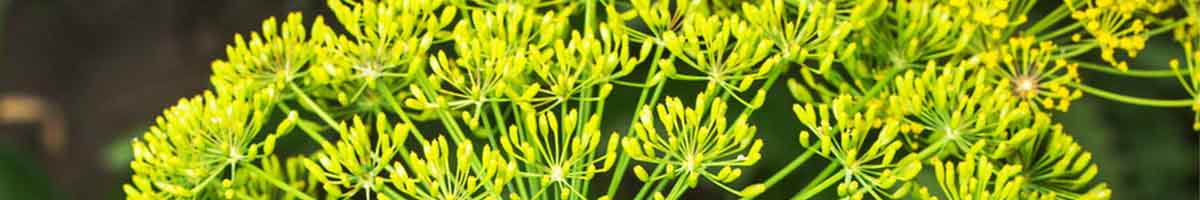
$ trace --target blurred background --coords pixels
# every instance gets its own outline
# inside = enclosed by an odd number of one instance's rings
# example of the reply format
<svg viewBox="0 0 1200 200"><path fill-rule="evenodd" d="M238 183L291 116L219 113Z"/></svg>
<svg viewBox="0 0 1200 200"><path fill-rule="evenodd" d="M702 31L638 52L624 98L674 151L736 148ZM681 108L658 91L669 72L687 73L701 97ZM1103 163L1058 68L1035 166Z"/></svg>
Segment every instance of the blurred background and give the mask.
<svg viewBox="0 0 1200 200"><path fill-rule="evenodd" d="M208 0L198 1L156 0L0 0L0 160L0 199L122 199L121 184L129 181L129 140L140 134L160 112L182 98L197 94L209 87L210 61L224 57L224 46L234 34L256 31L263 20L271 16L283 17L288 11L302 11L308 19L316 15L330 15L320 0ZM1199 136L1190 130L1193 114L1188 109L1167 109L1132 106L1088 96L1074 102L1070 112L1055 115L1086 149L1091 151L1101 170L1098 180L1107 182L1115 194L1114 199L1200 199ZM1084 72L1083 79L1089 85L1134 96L1175 99L1187 97L1174 79L1139 79ZM1181 49L1168 37L1155 37L1132 65L1136 68L1166 68L1166 60L1179 56ZM782 145L767 145L764 161L747 175L762 180L801 152L799 148ZM795 141L796 123L772 123L763 121L760 125L759 135L768 141ZM757 118L792 118L790 109L763 109ZM786 98L775 98L765 106L787 108L793 102ZM815 172L825 164L809 163L807 171ZM805 176L791 176L788 181L806 183ZM787 94L779 86L772 93ZM1059 4L1044 1L1040 6ZM774 189L767 194L786 191Z"/></svg>

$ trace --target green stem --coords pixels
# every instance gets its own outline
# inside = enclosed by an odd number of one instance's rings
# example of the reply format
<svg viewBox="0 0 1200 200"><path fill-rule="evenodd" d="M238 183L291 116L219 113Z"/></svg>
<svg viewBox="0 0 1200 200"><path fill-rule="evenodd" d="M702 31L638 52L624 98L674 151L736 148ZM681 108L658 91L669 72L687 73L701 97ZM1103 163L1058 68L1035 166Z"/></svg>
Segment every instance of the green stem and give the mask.
<svg viewBox="0 0 1200 200"><path fill-rule="evenodd" d="M252 165L243 165L244 169L248 170L258 178L269 181L269 183L286 192L289 194L293 195L297 198L307 200L315 200L315 198L309 196L303 192L298 190L295 188L282 181L277 179L273 176L267 174L257 167Z"/></svg>
<svg viewBox="0 0 1200 200"><path fill-rule="evenodd" d="M828 164L826 168L821 171L815 178L811 179L809 183L806 184L804 188L801 189L801 191L809 190L813 187L817 186L818 181L823 180L833 174L837 168L837 167L841 165L835 162L832 162Z"/></svg>
<svg viewBox="0 0 1200 200"><path fill-rule="evenodd" d="M1159 78L1172 77L1176 76L1176 72L1172 70L1145 70L1129 69L1126 71L1121 71L1112 67L1099 64L1095 63L1080 61L1073 61L1079 64L1081 68L1092 70L1109 74L1143 78Z"/></svg>
<svg viewBox="0 0 1200 200"><path fill-rule="evenodd" d="M1197 103L1197 101L1193 99L1162 100L1128 96L1111 92L1077 83L1067 83L1069 85L1082 90L1087 93L1111 100L1119 102L1137 105L1157 107L1188 107Z"/></svg>
<svg viewBox="0 0 1200 200"><path fill-rule="evenodd" d="M674 185L670 191L669 194L666 199L679 199L680 197L686 189L686 187L688 181L681 179L680 180L676 180Z"/></svg>
<svg viewBox="0 0 1200 200"><path fill-rule="evenodd" d="M1081 23L1075 23L1073 24L1056 30L1048 34L1044 35L1037 36L1037 40L1040 41L1045 41L1073 31L1083 26L1082 25Z"/></svg>
<svg viewBox="0 0 1200 200"><path fill-rule="evenodd" d="M655 183L657 179L653 179L654 177L659 176L659 172L660 174L664 169L660 164L650 175L651 179L645 182L644 183L642 187L633 199L638 200L643 199L649 190L656 185ZM614 198L611 195L610 198Z"/></svg>
<svg viewBox="0 0 1200 200"><path fill-rule="evenodd" d="M584 33L593 33L594 31L593 27L597 26L596 25L595 18L595 13L596 7L595 5L597 0L585 0L585 10Z"/></svg>
<svg viewBox="0 0 1200 200"><path fill-rule="evenodd" d="M887 74L884 79L879 81L872 86L863 97L872 97L877 94L881 92L899 73L903 72L908 69L908 65L904 63L896 63L896 66L889 70ZM857 101L851 111L853 112L857 112L861 110L863 106L865 106L868 101Z"/></svg>
<svg viewBox="0 0 1200 200"><path fill-rule="evenodd" d="M626 155L628 154L618 154L618 161L611 180L609 184L606 196L613 197L616 193L616 191L627 170L631 158ZM654 56L648 59L651 63L650 68L645 78L646 84L653 80L654 75L657 71L658 68L656 60L657 58L661 57L664 51L664 46L656 44ZM645 87L642 91L635 106L640 106L646 103L647 94L650 92L650 87ZM659 83L655 85L652 103L656 100L664 84L665 83ZM631 121L636 121L641 108L635 107ZM630 127L623 136L627 136L631 134L634 128ZM653 43L648 44L653 46Z"/></svg>
<svg viewBox="0 0 1200 200"><path fill-rule="evenodd" d="M313 112L317 114L328 126L332 127L337 130L341 131L340 125L331 117L318 105L301 89L294 83L289 82L288 86L296 95L300 97L300 101L301 105Z"/></svg>
<svg viewBox="0 0 1200 200"><path fill-rule="evenodd" d="M1057 8L1045 17L1041 19L1032 26L1025 30L1031 34L1036 34L1056 23L1064 17L1068 16L1070 10L1067 4L1062 4Z"/></svg>
<svg viewBox="0 0 1200 200"><path fill-rule="evenodd" d="M815 153L817 148L809 148L807 151L794 159L787 165L768 178L768 180L763 183L766 189L768 189L775 184L782 180L789 175L794 170L803 164L809 158Z"/></svg>
<svg viewBox="0 0 1200 200"><path fill-rule="evenodd" d="M950 143L954 139L947 137L943 137L943 138L923 149L917 155L919 160L923 160L928 159L936 153L940 151L944 145Z"/></svg>
<svg viewBox="0 0 1200 200"><path fill-rule="evenodd" d="M835 173L830 177L823 179L825 180L815 187L808 188L794 196L790 199L797 200L801 200L810 199L821 192L825 189L831 186L845 175L842 173Z"/></svg>

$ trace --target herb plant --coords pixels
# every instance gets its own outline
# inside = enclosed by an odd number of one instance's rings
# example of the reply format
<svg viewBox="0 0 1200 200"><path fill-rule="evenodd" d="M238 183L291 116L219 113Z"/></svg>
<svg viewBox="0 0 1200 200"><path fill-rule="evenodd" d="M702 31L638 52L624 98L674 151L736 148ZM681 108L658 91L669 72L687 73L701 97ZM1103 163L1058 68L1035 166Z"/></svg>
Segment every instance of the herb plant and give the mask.
<svg viewBox="0 0 1200 200"><path fill-rule="evenodd" d="M734 197L753 198L768 190L794 193L793 199L831 198L858 199L1108 199L1112 191L1096 180L1098 165L1051 116L1068 111L1072 101L1086 94L1140 106L1187 107L1200 112L1200 46L1200 5L1191 0L1070 0L1052 3L1046 15L1032 15L1035 0L789 0L703 1L699 0L565 1L517 0L327 0L335 19L330 26L321 15L307 21L297 12L281 20L267 19L258 32L235 36L225 59L212 62L211 90L166 109L147 133L133 140L132 181L122 187L129 199L677 199L705 184ZM1120 76L1178 79L1192 99L1162 100L1127 96L1084 85L1079 69ZM1129 64L1150 38L1170 33L1183 48L1184 57L1163 62L1170 70L1140 69ZM805 150L800 155L768 155L792 160L765 179L751 180L742 175L765 157L764 144ZM804 185L779 183L815 156L829 163ZM754 116L759 109L782 107L764 104L765 100L787 97L795 118L763 120ZM798 123L803 129L762 132L755 127L763 123ZM761 134L794 135L795 141L762 141ZM611 98L616 90L632 92L637 98ZM606 105L631 105L632 113L622 113ZM783 88L791 94L770 94L772 87ZM683 86L679 91L664 91L667 84ZM921 173L935 178L919 182Z"/></svg>

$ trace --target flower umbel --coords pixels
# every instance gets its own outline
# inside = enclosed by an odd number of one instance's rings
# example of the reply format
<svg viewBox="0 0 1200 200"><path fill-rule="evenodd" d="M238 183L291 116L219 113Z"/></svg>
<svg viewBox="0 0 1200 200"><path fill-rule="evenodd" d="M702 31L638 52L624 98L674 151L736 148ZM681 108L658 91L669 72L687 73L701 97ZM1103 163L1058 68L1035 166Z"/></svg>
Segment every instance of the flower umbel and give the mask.
<svg viewBox="0 0 1200 200"><path fill-rule="evenodd" d="M685 107L679 98L668 97L665 104L658 104L653 112L649 106L642 106L639 117L633 125L636 134L623 139L622 144L625 153L635 160L656 164L665 169L665 173L656 174L651 177L638 167L634 170L643 181L662 179L681 181L676 183L678 188L682 183L688 187L695 187L701 177L736 194L740 193L723 185L737 179L742 173L740 167L749 166L761 159L762 139L755 139L756 127L748 124L744 115L731 122L725 117L726 103L720 98L713 98L712 102L706 102L704 94L699 94L694 107ZM662 124L664 132L659 132L655 124ZM721 168L716 174L709 170L716 168ZM669 197L678 197L673 192Z"/></svg>

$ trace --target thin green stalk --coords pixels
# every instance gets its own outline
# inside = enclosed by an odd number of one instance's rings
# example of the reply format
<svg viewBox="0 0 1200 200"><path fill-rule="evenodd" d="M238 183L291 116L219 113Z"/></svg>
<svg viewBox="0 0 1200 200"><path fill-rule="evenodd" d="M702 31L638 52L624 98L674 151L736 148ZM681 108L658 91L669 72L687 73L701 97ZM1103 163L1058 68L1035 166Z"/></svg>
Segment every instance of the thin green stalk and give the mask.
<svg viewBox="0 0 1200 200"><path fill-rule="evenodd" d="M823 191L827 188L838 182L844 175L844 173L834 173L833 175L827 178L817 186L806 189L791 198L793 200L804 200L809 199Z"/></svg>
<svg viewBox="0 0 1200 200"><path fill-rule="evenodd" d="M310 196L299 190L282 181L277 179L273 176L268 175L256 166L247 164L242 167L247 170L256 175L255 177L266 180L271 184L284 191L291 195L293 195L297 198L307 200L314 200L316 199Z"/></svg>
<svg viewBox="0 0 1200 200"><path fill-rule="evenodd" d="M612 197L616 192L617 189L627 170L631 158L626 155L628 154L618 154L617 164L612 179L609 184L606 196ZM658 67L655 59L661 57L665 48L661 45L656 45L654 57L647 59L652 63L645 79L648 84L653 78ZM642 91L635 106L640 106L646 103L646 95L650 92L650 88L646 86ZM656 99L664 84L660 83L655 86L654 100ZM636 120L639 112L640 112L640 108L634 108L633 117L631 118L631 122ZM634 130L631 126L624 135L627 136Z"/></svg>
<svg viewBox="0 0 1200 200"><path fill-rule="evenodd" d="M780 169L774 174L767 179L767 181L763 182L765 189L768 189L786 177L791 174L791 172L806 162L806 160L815 154L817 148L810 148L805 152L798 156L790 162L784 168Z"/></svg>
<svg viewBox="0 0 1200 200"><path fill-rule="evenodd" d="M680 197L687 188L686 185L687 185L687 181L681 180L676 180L674 185L670 191L669 194L666 199L679 199Z"/></svg>
<svg viewBox="0 0 1200 200"><path fill-rule="evenodd" d="M953 141L952 138L947 137L943 137L943 138L923 149L918 153L918 159L923 160L928 159L936 153L940 151L942 147L949 143Z"/></svg>
<svg viewBox="0 0 1200 200"><path fill-rule="evenodd" d="M809 181L801 191L809 190L811 188L817 186L818 181L823 180L828 177L832 175L840 164L839 164L835 162L831 162L815 177Z"/></svg>
<svg viewBox="0 0 1200 200"><path fill-rule="evenodd" d="M300 89L295 83L289 82L288 85L290 89L300 97L300 101L301 105L315 113L329 126L340 131L340 125L331 117L304 92L304 90Z"/></svg>
<svg viewBox="0 0 1200 200"><path fill-rule="evenodd" d="M1159 78L1172 77L1176 76L1176 72L1172 70L1147 70L1129 69L1126 71L1121 71L1110 66L1107 66L1095 63L1080 61L1072 61L1078 63L1081 68L1087 69L1105 73L1115 75L1143 78Z"/></svg>
<svg viewBox="0 0 1200 200"><path fill-rule="evenodd" d="M1087 93L1107 99L1119 102L1143 106L1160 107L1188 107L1197 103L1197 101L1193 99L1181 99L1169 100L1153 99L1128 96L1095 88L1081 84L1073 83L1069 83L1067 84L1079 89Z"/></svg>
<svg viewBox="0 0 1200 200"><path fill-rule="evenodd" d="M1069 15L1070 10L1067 4L1062 4L1049 14L1045 17L1041 19L1025 31L1031 34L1036 34L1049 27L1057 22L1063 18Z"/></svg>
<svg viewBox="0 0 1200 200"><path fill-rule="evenodd" d="M585 14L584 33L593 33L596 25L595 18L596 2L597 0L585 0Z"/></svg>
<svg viewBox="0 0 1200 200"><path fill-rule="evenodd" d="M1082 27L1082 23L1073 23L1073 24L1056 30L1050 33L1045 35L1041 35L1037 36L1037 40L1040 41L1044 41L1049 40L1062 35L1068 33L1072 32L1081 27Z"/></svg>
<svg viewBox="0 0 1200 200"><path fill-rule="evenodd" d="M877 94L881 92L898 74L908 69L908 65L906 64L899 63L888 72L884 79L877 82L862 96L866 97L872 97ZM851 111L853 112L857 112L862 109L862 107L866 105L867 101L857 101Z"/></svg>
<svg viewBox="0 0 1200 200"><path fill-rule="evenodd" d="M655 169L650 175L651 179L645 182L639 191L635 196L633 199L637 200L639 199L643 199L649 190L656 185L657 179L652 179L660 174L664 169L661 165L660 165L655 168Z"/></svg>

